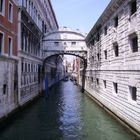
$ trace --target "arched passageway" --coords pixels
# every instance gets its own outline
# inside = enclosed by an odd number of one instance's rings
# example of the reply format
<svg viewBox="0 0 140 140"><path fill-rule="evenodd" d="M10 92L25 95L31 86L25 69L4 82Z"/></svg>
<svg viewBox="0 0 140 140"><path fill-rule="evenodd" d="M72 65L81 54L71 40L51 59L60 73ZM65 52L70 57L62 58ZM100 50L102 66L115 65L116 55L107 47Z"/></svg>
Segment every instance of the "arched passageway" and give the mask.
<svg viewBox="0 0 140 140"><path fill-rule="evenodd" d="M53 31L44 35L43 42L43 55L44 59L43 64L43 70L45 75L45 66L47 61L52 58L56 59L60 57L58 56L69 55L76 56L78 59L79 57L81 61L82 59L83 66L81 71L80 72L80 84L82 87L82 91L84 91L85 83L85 76L87 65L87 47L85 41L85 35L78 30L73 30L69 28L65 27L61 27L63 28L59 28L57 31ZM54 71L56 71L55 69Z"/></svg>
<svg viewBox="0 0 140 140"><path fill-rule="evenodd" d="M81 92L84 92L85 82L85 74L87 66L87 62L86 58L83 57L72 53L64 52L63 53L59 53L51 55L45 58L43 62L43 67L42 71L43 71L44 78L46 78L46 74L45 67L48 62L52 60L51 59L52 57L55 61L56 60L55 62L56 66L59 62L58 61L59 61L59 57L65 55L69 55L77 57L81 59L82 61L82 71L80 71L80 75L82 80L81 79L82 86L81 90L83 91ZM57 69L53 71L52 72L52 76L54 72L58 77ZM45 82L48 83L48 80ZM57 83L57 78L56 81Z"/></svg>

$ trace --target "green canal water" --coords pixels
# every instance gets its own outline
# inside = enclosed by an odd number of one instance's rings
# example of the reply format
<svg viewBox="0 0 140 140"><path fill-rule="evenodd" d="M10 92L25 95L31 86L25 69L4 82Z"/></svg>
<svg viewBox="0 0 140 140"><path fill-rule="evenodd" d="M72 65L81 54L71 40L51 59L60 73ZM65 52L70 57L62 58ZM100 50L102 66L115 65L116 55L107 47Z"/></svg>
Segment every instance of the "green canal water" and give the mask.
<svg viewBox="0 0 140 140"><path fill-rule="evenodd" d="M83 93L81 93L79 88L70 81L66 82L61 82L57 85L52 88L49 92L49 97L46 99L42 97L33 104L29 106L21 111L15 114L5 125L5 127L0 127L0 140L135 140L135 136L127 131L126 128L122 127L116 120L102 109L92 100Z"/></svg>

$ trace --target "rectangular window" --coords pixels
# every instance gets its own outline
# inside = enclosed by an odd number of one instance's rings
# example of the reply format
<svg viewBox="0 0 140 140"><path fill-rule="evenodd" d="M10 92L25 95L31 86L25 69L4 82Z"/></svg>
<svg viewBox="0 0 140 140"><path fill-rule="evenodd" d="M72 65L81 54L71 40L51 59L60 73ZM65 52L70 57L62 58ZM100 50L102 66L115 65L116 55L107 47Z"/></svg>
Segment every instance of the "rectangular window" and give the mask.
<svg viewBox="0 0 140 140"><path fill-rule="evenodd" d="M76 42L71 42L71 45L76 45Z"/></svg>
<svg viewBox="0 0 140 140"><path fill-rule="evenodd" d="M8 38L8 55L10 56L12 53L12 39L10 38Z"/></svg>
<svg viewBox="0 0 140 140"><path fill-rule="evenodd" d="M114 43L113 46L115 57L118 57L119 55L119 47L117 43Z"/></svg>
<svg viewBox="0 0 140 140"><path fill-rule="evenodd" d="M64 42L64 45L67 46L67 44L68 43Z"/></svg>
<svg viewBox="0 0 140 140"><path fill-rule="evenodd" d="M5 95L7 91L7 85L5 83L3 86L3 95Z"/></svg>
<svg viewBox="0 0 140 140"><path fill-rule="evenodd" d="M92 76L91 78L91 82L93 83L93 79L94 80Z"/></svg>
<svg viewBox="0 0 140 140"><path fill-rule="evenodd" d="M25 40L24 39L25 43L24 41L25 45L25 50L27 53L27 47L28 49L27 42L28 44L27 39L27 35L26 33L24 37L26 38L24 38ZM34 41L35 41L35 40L34 39Z"/></svg>
<svg viewBox="0 0 140 140"><path fill-rule="evenodd" d="M117 94L118 92L118 84L117 83L113 83L115 93Z"/></svg>
<svg viewBox="0 0 140 140"><path fill-rule="evenodd" d="M132 51L134 52L138 52L138 40L137 36L133 38L132 38L131 42L132 40Z"/></svg>
<svg viewBox="0 0 140 140"><path fill-rule="evenodd" d="M5 0L0 0L0 14L3 15L4 15L4 8Z"/></svg>
<svg viewBox="0 0 140 140"><path fill-rule="evenodd" d="M0 13L2 13L3 9L3 0L0 0Z"/></svg>
<svg viewBox="0 0 140 140"><path fill-rule="evenodd" d="M21 71L24 72L24 63L22 61L21 66Z"/></svg>
<svg viewBox="0 0 140 140"><path fill-rule="evenodd" d="M58 46L59 44L59 42L54 42L55 46Z"/></svg>
<svg viewBox="0 0 140 140"><path fill-rule="evenodd" d="M99 79L97 77L96 82L98 86L99 84Z"/></svg>
<svg viewBox="0 0 140 140"><path fill-rule="evenodd" d="M90 43L92 44L90 45L94 45L95 43L95 39L93 38Z"/></svg>
<svg viewBox="0 0 140 140"><path fill-rule="evenodd" d="M33 64L31 64L31 72L33 72Z"/></svg>
<svg viewBox="0 0 140 140"><path fill-rule="evenodd" d="M28 64L28 72L30 72L30 64Z"/></svg>
<svg viewBox="0 0 140 140"><path fill-rule="evenodd" d="M100 39L100 33L97 33L97 41L101 40Z"/></svg>
<svg viewBox="0 0 140 140"><path fill-rule="evenodd" d="M2 50L4 41L4 36L1 32L0 35L0 56L2 54Z"/></svg>
<svg viewBox="0 0 140 140"><path fill-rule="evenodd" d="M135 87L130 87L132 86L129 87L130 91L131 99L134 101L138 100L137 99L137 88Z"/></svg>
<svg viewBox="0 0 140 140"><path fill-rule="evenodd" d="M104 86L105 89L106 87L106 80L103 80Z"/></svg>
<svg viewBox="0 0 140 140"><path fill-rule="evenodd" d="M136 0L133 0L130 4L131 15L133 15L137 10L137 4Z"/></svg>
<svg viewBox="0 0 140 140"><path fill-rule="evenodd" d="M118 25L118 17L117 15L114 19L114 27L117 27Z"/></svg>
<svg viewBox="0 0 140 140"><path fill-rule="evenodd" d="M107 35L107 26L105 26L104 31L104 35Z"/></svg>
<svg viewBox="0 0 140 140"><path fill-rule="evenodd" d="M97 56L98 62L100 60L100 56L98 52L97 54Z"/></svg>
<svg viewBox="0 0 140 140"><path fill-rule="evenodd" d="M130 39L130 43L132 51L133 52L138 52L138 39L137 35L133 35L135 36L131 36Z"/></svg>
<svg viewBox="0 0 140 140"><path fill-rule="evenodd" d="M25 63L25 72L27 72L27 63Z"/></svg>
<svg viewBox="0 0 140 140"><path fill-rule="evenodd" d="M104 54L106 60L107 58L107 50L104 50Z"/></svg>
<svg viewBox="0 0 140 140"><path fill-rule="evenodd" d="M21 37L21 49L24 50L24 33L22 28Z"/></svg>
<svg viewBox="0 0 140 140"><path fill-rule="evenodd" d="M47 33L47 25L45 25L45 33Z"/></svg>
<svg viewBox="0 0 140 140"><path fill-rule="evenodd" d="M8 20L12 22L13 20L13 6L9 1L8 14Z"/></svg>
<svg viewBox="0 0 140 140"><path fill-rule="evenodd" d="M92 56L92 60L91 61L93 65L94 63L94 56Z"/></svg>

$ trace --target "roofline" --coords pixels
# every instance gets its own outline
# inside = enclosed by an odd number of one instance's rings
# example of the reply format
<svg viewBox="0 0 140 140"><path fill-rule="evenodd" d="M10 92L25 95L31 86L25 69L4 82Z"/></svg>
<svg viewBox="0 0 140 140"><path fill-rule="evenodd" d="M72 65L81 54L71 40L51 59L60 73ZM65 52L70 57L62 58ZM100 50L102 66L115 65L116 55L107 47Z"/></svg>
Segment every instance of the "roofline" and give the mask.
<svg viewBox="0 0 140 140"><path fill-rule="evenodd" d="M50 0L48 0L52 13L57 26L58 29L59 27L58 23L56 17L56 16L54 11Z"/></svg>
<svg viewBox="0 0 140 140"><path fill-rule="evenodd" d="M86 37L85 41L86 40L87 43L88 41L89 40L91 35L93 34L91 33L94 33L100 25L104 23L109 19L111 15L113 15L117 8L118 9L119 8L121 4L125 2L124 0L111 0L110 2L103 12L94 25ZM113 8L111 7L114 6Z"/></svg>
<svg viewBox="0 0 140 140"><path fill-rule="evenodd" d="M52 34L61 33L66 33L75 34L80 36L84 38L85 40L85 36L81 33L73 31L69 31L65 30L67 31L63 31L57 30L59 31L54 31L47 34L45 35L48 36Z"/></svg>

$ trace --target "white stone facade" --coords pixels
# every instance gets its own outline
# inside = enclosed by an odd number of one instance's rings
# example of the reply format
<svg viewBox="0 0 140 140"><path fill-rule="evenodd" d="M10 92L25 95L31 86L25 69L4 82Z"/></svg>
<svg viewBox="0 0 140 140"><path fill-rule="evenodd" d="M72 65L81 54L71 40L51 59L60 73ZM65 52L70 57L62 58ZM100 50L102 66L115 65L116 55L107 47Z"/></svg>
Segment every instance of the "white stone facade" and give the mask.
<svg viewBox="0 0 140 140"><path fill-rule="evenodd" d="M45 69L45 76L44 78L46 83L46 79L48 84L47 86L50 87L57 83L65 77L65 68L63 64L63 57L61 56L55 56L48 58L47 60L46 58Z"/></svg>
<svg viewBox="0 0 140 140"><path fill-rule="evenodd" d="M44 33L46 33L50 31L55 30L59 27L58 26L51 4L49 0L19 0L19 7L20 9L18 17L19 18L18 29L18 57L20 58L19 62L18 71L19 77L18 81L19 91L18 101L20 105L22 105L35 97L40 93L42 92L43 88L43 79L41 76L43 62L42 53L42 40Z"/></svg>
<svg viewBox="0 0 140 140"><path fill-rule="evenodd" d="M85 89L98 100L109 109L132 127L140 132L140 0L112 0L106 9L93 27L89 34L87 35L86 40L88 47L88 68L86 74L86 85Z"/></svg>
<svg viewBox="0 0 140 140"><path fill-rule="evenodd" d="M1 76L0 81L0 118L7 115L9 113L14 110L17 106L17 96L18 98L17 91L17 86L15 82L17 75L16 69L17 69L15 61L11 59L10 61L10 59L0 58L0 78Z"/></svg>
<svg viewBox="0 0 140 140"><path fill-rule="evenodd" d="M57 30L53 31L49 33L46 33L43 40L43 52L44 50L43 56L44 58L54 54L58 54L60 53L64 54L67 53L71 55L78 55L82 57L86 57L87 51L87 49L85 41L85 35L78 30L73 30L67 27L61 27Z"/></svg>

